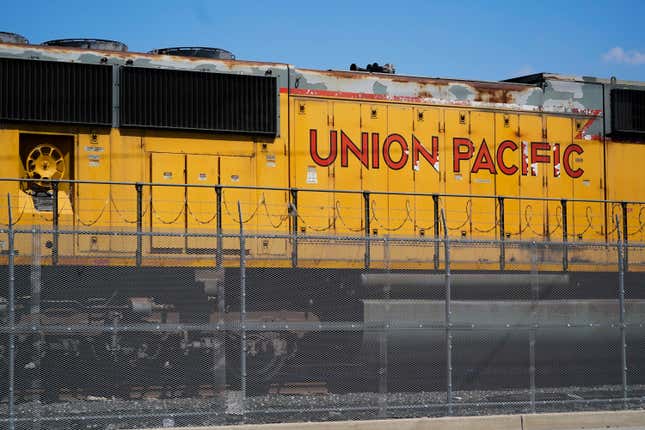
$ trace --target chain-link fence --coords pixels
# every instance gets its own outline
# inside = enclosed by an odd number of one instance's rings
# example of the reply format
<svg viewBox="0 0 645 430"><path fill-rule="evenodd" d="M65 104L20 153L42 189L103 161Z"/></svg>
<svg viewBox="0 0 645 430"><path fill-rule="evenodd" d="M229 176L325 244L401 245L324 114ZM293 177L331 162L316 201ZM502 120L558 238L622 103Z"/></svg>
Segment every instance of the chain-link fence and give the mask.
<svg viewBox="0 0 645 430"><path fill-rule="evenodd" d="M345 212L335 201L315 224L303 215L306 201L291 205L287 214L275 216L264 196L259 210L275 229L247 228L251 210L241 202L222 211L206 205L191 208L191 216L203 221L202 227L178 223L176 213L187 207L146 206L143 189L137 188L139 197L120 213L132 223L123 228L97 228L90 221L103 211L97 206L82 225L16 223L19 206L1 229L3 289L0 298L1 427L10 429L57 428L141 428L257 422L273 422L637 408L645 401L645 293L643 277L645 246L636 240L626 241L621 216L615 216L613 231L603 231L612 241L551 240L518 240L504 231L504 221L492 215L497 238L451 237L450 228L464 229L441 212L439 199L428 198L428 211L439 214L423 236L390 235L376 216L370 196L356 213ZM342 213L346 235L326 231L332 213L335 228ZM503 211L504 200L491 200L491 211ZM285 232L278 231L286 219L292 223ZM228 212L230 225L217 219ZM150 222L142 221L148 210Z"/></svg>

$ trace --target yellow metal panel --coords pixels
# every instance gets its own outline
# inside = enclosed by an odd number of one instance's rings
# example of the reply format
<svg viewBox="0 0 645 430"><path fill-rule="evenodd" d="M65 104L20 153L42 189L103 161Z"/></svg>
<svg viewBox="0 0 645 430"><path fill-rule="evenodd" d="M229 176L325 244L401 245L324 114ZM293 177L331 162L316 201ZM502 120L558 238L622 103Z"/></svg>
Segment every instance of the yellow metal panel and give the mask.
<svg viewBox="0 0 645 430"><path fill-rule="evenodd" d="M312 158L310 151L310 141L312 137L312 130L315 130L315 142L317 146L317 153L321 158L326 159L330 157L330 142L328 110L328 103L324 101L317 101L297 99L294 102L294 121L295 125L294 138L292 142L292 157L294 157L294 186L298 188L327 190L333 188L333 166L320 166ZM335 211L332 193L317 193L301 191L298 195L298 223L301 231L317 234L333 232L335 216Z"/></svg>
<svg viewBox="0 0 645 430"><path fill-rule="evenodd" d="M185 187L154 186L151 192L151 204L150 208L152 232L173 233L183 233L185 229ZM151 182L158 184L185 184L185 158L184 154L151 153ZM184 248L184 237L152 236L151 245L153 249Z"/></svg>
<svg viewBox="0 0 645 430"><path fill-rule="evenodd" d="M260 207L256 190L246 189L224 188L222 195L223 210L222 215L222 228L225 233L238 233L240 226L240 218L238 214L238 200L241 208L245 233L251 233L257 231L257 216ZM219 170L220 184L224 186L256 186L255 168L252 157L220 157ZM239 249L239 240L235 238L224 238L224 249ZM247 241L247 249L253 248L252 241Z"/></svg>
<svg viewBox="0 0 645 430"><path fill-rule="evenodd" d="M84 180L99 181L108 181L110 177L110 136L105 134L90 135L81 133L78 137L76 152L76 176ZM75 189L77 193L75 222L79 228L84 230L105 228L110 225L110 194L108 185L77 184ZM110 246L109 236L97 235L78 235L78 248L82 252L92 252L109 250Z"/></svg>
<svg viewBox="0 0 645 430"><path fill-rule="evenodd" d="M19 157L15 156L19 153L19 147L18 134L17 130L9 129L0 129L0 143L4 151L8 154L13 154L9 157L0 157L0 171L3 177L17 178L21 178L23 169ZM20 190L19 182L1 182L0 189L1 196L4 196L3 201L0 201L0 223L7 224L8 215L7 208L7 201L6 199L7 193L11 193L12 206L15 212L18 207L18 197Z"/></svg>
<svg viewBox="0 0 645 430"><path fill-rule="evenodd" d="M361 113L360 104L353 102L333 102L333 128L337 133L337 144L338 156L333 166L334 190L341 190L360 191L362 187L362 178L367 168L362 164L366 161L369 167L369 140L363 137L361 133ZM342 235L359 234L363 232L363 199L361 194L352 194L337 192L334 195L334 203L336 211L336 220L335 231ZM358 157L352 150L361 153Z"/></svg>
<svg viewBox="0 0 645 430"><path fill-rule="evenodd" d="M445 109L444 114L445 121L444 123L445 137L441 153L447 155L448 159L444 170L445 194L469 194L470 190L469 178L472 165L472 159L463 160L456 165L453 153L453 145L457 145L461 139L470 140L470 112L464 109ZM453 197L445 197L442 202L450 235L455 236L467 236L471 228L469 213L469 198Z"/></svg>
<svg viewBox="0 0 645 430"><path fill-rule="evenodd" d="M572 179L573 191L572 196L576 199L604 200L603 159L603 149L601 140L591 140L577 139L574 132L573 144L578 145L584 152L580 154L572 152L568 162L571 168L575 171L581 168L584 172L578 177ZM572 231L575 236L576 240L585 240L600 241L605 240L605 205L601 203L582 202L573 204L572 221ZM561 175L567 173L561 168Z"/></svg>
<svg viewBox="0 0 645 430"><path fill-rule="evenodd" d="M545 224L546 208L544 202L534 199L546 197L546 168L538 168L536 172L531 172L530 157L530 148L531 142L543 142L543 119L539 115L521 114L520 119L518 143L520 156L519 164L520 186L520 195L522 199L520 203L521 231L520 239L545 238Z"/></svg>
<svg viewBox="0 0 645 430"><path fill-rule="evenodd" d="M413 128L413 135L430 154L434 155L434 140L438 146L444 139L441 131L441 110L434 108L420 108L415 108ZM437 164L433 165L422 155L418 155L418 163L414 165L414 155L411 160L415 193L441 193L441 174L445 169L447 154L439 153ZM434 235L434 203L432 197L415 196L414 201L414 219L415 235ZM413 149L410 154L415 154Z"/></svg>
<svg viewBox="0 0 645 430"><path fill-rule="evenodd" d="M141 137L134 135L121 135L119 129L112 129L110 137L110 177L111 181L135 182L149 181L149 171L144 174L144 166L146 162L141 146ZM132 233L136 232L136 222L137 218L136 207L136 191L133 185L110 185L110 217L112 229ZM136 241L133 236L110 236L110 247L113 252L124 252L131 256L136 249ZM143 210L149 217L149 206L150 196L148 187L143 188ZM149 224L144 222L144 228L148 228Z"/></svg>
<svg viewBox="0 0 645 430"><path fill-rule="evenodd" d="M370 168L363 171L363 190L371 192L370 197L370 201L371 211L370 215L371 234L385 233L384 231L374 219L374 213L381 222L384 217L387 222L388 210L388 196L381 194L377 194L377 192L383 192L388 190L388 167L384 162L382 155L383 142L388 137L388 121L389 113L388 106L383 104L373 103L373 104L361 104L361 120L362 130L369 133L369 146L370 150L369 161Z"/></svg>
<svg viewBox="0 0 645 430"><path fill-rule="evenodd" d="M496 195L514 197L518 197L521 173L521 158L520 145L518 141L519 129L519 115L515 114L501 113L495 113L495 152L497 172L496 181ZM521 214L519 201L514 199L508 199L504 202L505 214L505 231L510 238L517 239L521 226ZM499 161L502 161L501 166Z"/></svg>
<svg viewBox="0 0 645 430"><path fill-rule="evenodd" d="M495 196L495 178L498 172L495 163L495 141L494 114L490 112L470 111L470 136L475 148L470 176L470 193L474 196ZM470 206L471 219L471 236L476 237L484 237L493 238L497 236L497 226L496 203L495 199L479 198L474 197Z"/></svg>
<svg viewBox="0 0 645 430"><path fill-rule="evenodd" d="M607 199L618 201L645 201L645 176L643 172L643 160L645 160L645 145L638 143L615 141L609 140L607 144L607 171L606 175L607 185ZM645 242L645 205L632 205L627 207L628 225L628 240L634 242ZM607 231L611 232L608 239L614 243L617 238L614 229L614 218L617 213L621 217L620 204L609 205L607 210L610 226ZM635 254L635 250L631 250L630 261Z"/></svg>
<svg viewBox="0 0 645 430"><path fill-rule="evenodd" d="M206 185L214 187L204 188L188 187L186 192L187 196L187 213L186 222L188 231L192 233L206 233L215 234L217 227L217 202L214 186L218 184L218 156L187 154L186 159L186 183L191 184ZM187 237L186 245L189 250L194 249L216 249L216 238L192 237Z"/></svg>
<svg viewBox="0 0 645 430"><path fill-rule="evenodd" d="M147 130L143 139L143 147L146 152L162 152L185 153L236 156L251 156L255 153L256 145L253 139L247 136L232 135L227 137L215 134L204 135L195 133L175 131L164 131Z"/></svg>
<svg viewBox="0 0 645 430"><path fill-rule="evenodd" d="M531 169L540 169L540 176L545 176L547 179L547 196L555 199L571 198L573 191L573 187L572 178L566 172L562 172L558 175L554 174L553 159L554 155L554 151L549 151L548 155L551 161L549 164L532 164ZM546 124L548 141L554 148L555 144L559 144L562 152L567 147L572 144L572 119L566 117L546 116ZM563 228L563 218L562 214L561 203L556 201L551 201L547 203L546 227L547 237L556 240L562 240ZM568 235L573 239L573 212L567 214L568 222Z"/></svg>
<svg viewBox="0 0 645 430"><path fill-rule="evenodd" d="M391 163L396 164L396 168L388 167L388 190L392 192L401 192L412 193L414 189L413 169L411 155L413 116L414 110L409 106L390 105L388 109L388 138L383 142L384 147L382 153L384 158L389 157ZM414 227L413 210L414 200L412 196L405 196L390 195L388 201L388 215L387 222L388 228L382 233L389 234L410 236L414 234ZM392 142L387 151L387 139ZM379 218L385 223L385 217L379 214Z"/></svg>

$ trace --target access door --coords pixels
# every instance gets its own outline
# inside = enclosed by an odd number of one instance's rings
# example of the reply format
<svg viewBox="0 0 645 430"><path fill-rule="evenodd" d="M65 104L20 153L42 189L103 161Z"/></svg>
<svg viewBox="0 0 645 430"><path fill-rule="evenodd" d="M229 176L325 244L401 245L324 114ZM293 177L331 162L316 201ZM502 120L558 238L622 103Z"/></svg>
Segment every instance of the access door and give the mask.
<svg viewBox="0 0 645 430"><path fill-rule="evenodd" d="M151 181L157 185L152 187L150 206L150 221L153 234L151 241L152 252L179 253L213 253L217 247L217 202L216 185L222 185L222 226L224 233L237 233L239 229L238 201L240 202L245 232L255 231L257 226L258 200L257 191L247 188L255 185L255 166L251 157L237 157L197 154L185 154L151 153ZM223 250L239 250L238 238L224 239Z"/></svg>
<svg viewBox="0 0 645 430"><path fill-rule="evenodd" d="M151 153L151 180L154 185L151 188L151 200L147 209L150 215L152 238L151 236L151 252L179 252L184 248L185 214L185 188L177 185L185 184L185 155L169 153Z"/></svg>
<svg viewBox="0 0 645 430"><path fill-rule="evenodd" d="M186 183L199 186L188 187L186 191L187 195L186 218L187 231L191 233L215 233L217 226L217 203L215 187L219 182L218 177L218 170L219 157L213 155L187 154L186 159ZM187 236L186 241L187 252L214 252L216 248L216 238L200 236Z"/></svg>

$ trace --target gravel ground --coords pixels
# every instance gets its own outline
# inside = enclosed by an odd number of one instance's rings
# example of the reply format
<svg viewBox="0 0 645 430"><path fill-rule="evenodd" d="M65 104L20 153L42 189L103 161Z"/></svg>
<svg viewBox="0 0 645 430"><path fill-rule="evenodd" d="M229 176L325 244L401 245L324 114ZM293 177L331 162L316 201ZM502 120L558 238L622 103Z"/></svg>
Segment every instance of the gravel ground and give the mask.
<svg viewBox="0 0 645 430"><path fill-rule="evenodd" d="M446 392L392 393L383 396L375 393L320 394L312 395L291 395L273 394L247 398L244 403L239 392L228 392L225 398L215 399L194 398L170 399L123 400L90 397L85 399L58 403L42 404L34 402L22 403L16 406L17 429L103 429L107 430L195 425L308 421L323 421L396 417L442 416L450 414L459 415L482 415L506 413L531 413L530 394L527 390L508 390L504 391L466 391L454 393L451 411L445 404ZM627 408L638 409L645 407L645 386L630 386L627 403L622 400L622 392L619 386L604 386L600 387L572 387L536 390L535 411L541 412L608 410ZM0 428L8 428L6 403L0 406Z"/></svg>

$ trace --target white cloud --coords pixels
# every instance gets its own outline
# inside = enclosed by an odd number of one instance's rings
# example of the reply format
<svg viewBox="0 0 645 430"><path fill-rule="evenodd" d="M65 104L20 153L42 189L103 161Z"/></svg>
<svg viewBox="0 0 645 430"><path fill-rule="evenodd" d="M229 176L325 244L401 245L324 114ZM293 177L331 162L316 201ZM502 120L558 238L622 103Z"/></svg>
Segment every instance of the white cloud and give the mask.
<svg viewBox="0 0 645 430"><path fill-rule="evenodd" d="M620 47L614 47L602 55L604 61L609 62L631 64L636 65L645 64L645 53L639 51L633 50L626 51Z"/></svg>

